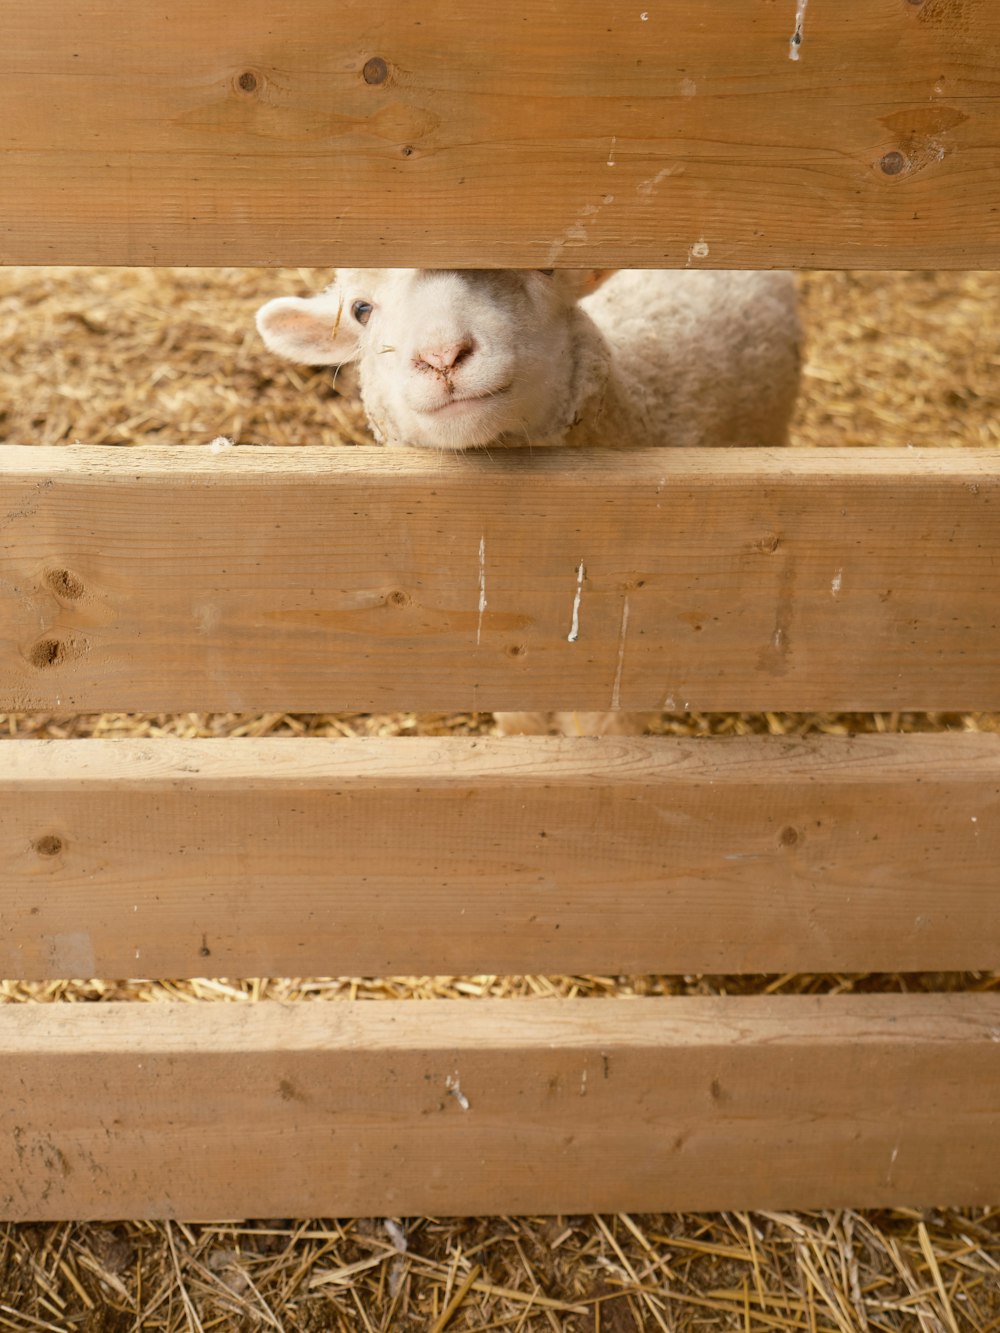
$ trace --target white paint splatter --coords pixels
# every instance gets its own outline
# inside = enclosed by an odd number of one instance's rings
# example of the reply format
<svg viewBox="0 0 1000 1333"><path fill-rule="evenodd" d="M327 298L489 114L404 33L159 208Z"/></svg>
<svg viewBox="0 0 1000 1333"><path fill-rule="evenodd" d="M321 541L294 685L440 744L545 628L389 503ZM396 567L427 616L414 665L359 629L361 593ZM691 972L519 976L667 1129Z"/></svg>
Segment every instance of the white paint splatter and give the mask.
<svg viewBox="0 0 1000 1333"><path fill-rule="evenodd" d="M616 163L614 155L616 146L617 138L613 134L611 141L607 164L610 167L614 167Z"/></svg>
<svg viewBox="0 0 1000 1333"><path fill-rule="evenodd" d="M448 1091L455 1099L463 1111L470 1111L470 1102L461 1089L457 1072L453 1075L449 1075L446 1080L446 1087Z"/></svg>
<svg viewBox="0 0 1000 1333"><path fill-rule="evenodd" d="M602 208L614 203L615 198L614 194L604 194L599 204L590 203L583 205L570 225L553 243L548 254L548 263L555 264L566 246L587 244L588 236L588 226L591 219L600 213ZM612 139L612 153L614 149L615 139ZM614 162L609 160L609 165L614 166Z"/></svg>
<svg viewBox="0 0 1000 1333"><path fill-rule="evenodd" d="M60 976L83 979L88 979L96 976L96 966L92 938L88 932L69 932L60 934L54 934L51 938L51 951L52 959L58 966Z"/></svg>
<svg viewBox="0 0 1000 1333"><path fill-rule="evenodd" d="M234 441L228 437L218 436L209 445L210 452L217 454L234 447Z"/></svg>
<svg viewBox="0 0 1000 1333"><path fill-rule="evenodd" d="M649 15L648 11L643 11L640 15L641 21L646 22L648 21Z"/></svg>
<svg viewBox="0 0 1000 1333"><path fill-rule="evenodd" d="M620 709L620 694L627 632L629 619L630 609L628 596L626 595L623 605L620 629L618 655L615 677L613 683L611 707L613 711Z"/></svg>
<svg viewBox="0 0 1000 1333"><path fill-rule="evenodd" d="M194 607L194 616L199 632L206 635L212 635L217 629L221 620L221 612L217 605L210 603L204 603Z"/></svg>
<svg viewBox="0 0 1000 1333"><path fill-rule="evenodd" d="M681 81L680 88L681 95L685 97L692 97L696 95L697 91L697 85L695 81L687 77Z"/></svg>
<svg viewBox="0 0 1000 1333"><path fill-rule="evenodd" d="M700 260L706 258L709 254L709 244L702 238L691 245L688 252L687 266L690 267L691 263L696 259Z"/></svg>
<svg viewBox="0 0 1000 1333"><path fill-rule="evenodd" d="M645 179L638 184L637 188L637 193L645 197L651 197L661 182L672 174L674 170L674 164L663 168L653 176Z"/></svg>
<svg viewBox="0 0 1000 1333"><path fill-rule="evenodd" d="M838 598L842 587L843 575L843 570L839 569L834 576L831 583L831 594L834 598Z"/></svg>
<svg viewBox="0 0 1000 1333"><path fill-rule="evenodd" d="M485 536L482 535L479 546L479 588L478 617L476 639L476 645L480 645L484 613L487 606L486 591L485 558Z"/></svg>
<svg viewBox="0 0 1000 1333"><path fill-rule="evenodd" d="M665 699L663 705L665 710L671 711L676 709L676 701L672 695L668 695Z"/></svg>
<svg viewBox="0 0 1000 1333"><path fill-rule="evenodd" d="M808 0L797 0L795 28L789 43L789 58L797 62L800 58L800 50L803 38L803 26Z"/></svg>
<svg viewBox="0 0 1000 1333"><path fill-rule="evenodd" d="M568 642L574 643L578 641L579 631L579 614L582 595L582 589L585 572L584 564L582 560L577 568L577 584L572 608L571 627L567 637Z"/></svg>

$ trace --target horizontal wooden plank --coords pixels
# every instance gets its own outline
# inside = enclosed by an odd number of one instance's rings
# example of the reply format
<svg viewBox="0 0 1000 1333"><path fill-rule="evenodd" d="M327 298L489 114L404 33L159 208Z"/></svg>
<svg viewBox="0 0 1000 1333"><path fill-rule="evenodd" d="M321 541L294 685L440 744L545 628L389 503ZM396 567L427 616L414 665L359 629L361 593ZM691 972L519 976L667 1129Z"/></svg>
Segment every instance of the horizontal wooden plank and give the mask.
<svg viewBox="0 0 1000 1333"><path fill-rule="evenodd" d="M1000 957L1000 917L995 909L1000 843L1000 734L714 739L577 738L31 742L0 744L0 974L19 978L439 974L550 972L595 974L991 969Z"/></svg>
<svg viewBox="0 0 1000 1333"><path fill-rule="evenodd" d="M539 6L534 0L460 0L445 7L340 0L333 23L326 0L242 3L237 24L225 9L187 0L134 8L126 25L115 10L53 0L10 7L0 57L0 263L507 265L990 267L1000 265L1000 14L992 0L840 0L831 6L692 0L584 0Z"/></svg>
<svg viewBox="0 0 1000 1333"><path fill-rule="evenodd" d="M438 457L405 450L113 448L0 446L0 709L298 711L414 709L982 710L1000 708L1000 452L965 450L785 450L509 451L494 457Z"/></svg>
<svg viewBox="0 0 1000 1333"><path fill-rule="evenodd" d="M0 1216L13 1219L542 1213L909 1205L986 1205L1000 1194L1000 995L733 998L613 1001L136 1005L0 1006Z"/></svg>

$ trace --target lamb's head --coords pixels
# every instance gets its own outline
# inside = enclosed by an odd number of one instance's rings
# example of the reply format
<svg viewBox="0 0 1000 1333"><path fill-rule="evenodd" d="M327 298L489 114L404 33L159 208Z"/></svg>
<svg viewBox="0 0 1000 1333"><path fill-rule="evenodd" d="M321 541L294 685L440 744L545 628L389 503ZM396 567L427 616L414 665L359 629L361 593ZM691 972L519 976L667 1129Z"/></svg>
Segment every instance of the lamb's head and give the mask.
<svg viewBox="0 0 1000 1333"><path fill-rule="evenodd" d="M454 450L495 445L559 443L589 397L600 391L607 374L608 350L597 328L575 302L598 286L614 270L491 270L343 269L325 292L312 298L278 298L260 308L257 326L270 349L292 360L313 365L358 361L363 404L376 437L384 443Z"/></svg>

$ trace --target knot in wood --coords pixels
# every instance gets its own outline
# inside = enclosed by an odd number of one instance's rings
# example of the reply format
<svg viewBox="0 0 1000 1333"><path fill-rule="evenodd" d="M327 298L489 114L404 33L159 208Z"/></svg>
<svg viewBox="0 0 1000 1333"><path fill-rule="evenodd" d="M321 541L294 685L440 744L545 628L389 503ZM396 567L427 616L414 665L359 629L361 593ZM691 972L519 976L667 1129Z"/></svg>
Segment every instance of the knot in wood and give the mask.
<svg viewBox="0 0 1000 1333"><path fill-rule="evenodd" d="M897 150L893 150L883 156L880 161L879 166L883 174L889 176L894 176L900 174L904 169L906 165L906 160L903 154Z"/></svg>
<svg viewBox="0 0 1000 1333"><path fill-rule="evenodd" d="M388 64L382 57L376 56L366 61L363 67L362 73L365 82L370 85L379 85L384 83L388 76Z"/></svg>
<svg viewBox="0 0 1000 1333"><path fill-rule="evenodd" d="M67 569L52 569L46 575L46 581L51 590L59 596L69 600L75 600L82 596L84 589L83 583L77 576Z"/></svg>

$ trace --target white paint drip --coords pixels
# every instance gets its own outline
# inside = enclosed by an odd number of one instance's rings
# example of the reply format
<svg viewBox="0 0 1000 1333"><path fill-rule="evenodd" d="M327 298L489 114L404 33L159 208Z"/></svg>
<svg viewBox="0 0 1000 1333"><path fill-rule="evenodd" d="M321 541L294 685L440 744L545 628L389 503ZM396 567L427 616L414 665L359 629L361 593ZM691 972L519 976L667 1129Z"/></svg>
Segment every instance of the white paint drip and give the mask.
<svg viewBox="0 0 1000 1333"><path fill-rule="evenodd" d="M834 598L838 598L842 587L843 575L843 569L837 571L832 580L831 587L831 594Z"/></svg>
<svg viewBox="0 0 1000 1333"><path fill-rule="evenodd" d="M886 1172L886 1184L891 1186L893 1183L893 1173L900 1149L898 1141L894 1146L891 1153L890 1158Z"/></svg>
<svg viewBox="0 0 1000 1333"><path fill-rule="evenodd" d="M476 639L476 645L480 646L484 612L487 606L486 591L485 560L485 536L482 535L479 546L479 588L478 617Z"/></svg>
<svg viewBox="0 0 1000 1333"><path fill-rule="evenodd" d="M808 0L797 0L795 29L789 43L789 58L797 62L800 58L800 50L803 38L803 26Z"/></svg>
<svg viewBox="0 0 1000 1333"><path fill-rule="evenodd" d="M615 158L616 136L611 136L611 143L607 163L608 167L614 167L616 164Z"/></svg>
<svg viewBox="0 0 1000 1333"><path fill-rule="evenodd" d="M613 685L611 706L612 710L620 710L620 695L625 649L630 609L628 596L626 596L623 605L619 641L618 656L615 676Z"/></svg>
<svg viewBox="0 0 1000 1333"><path fill-rule="evenodd" d="M577 584L572 609L571 627L567 637L568 642L574 643L578 641L579 631L579 614L582 595L582 589L585 572L584 564L582 560L577 568Z"/></svg>
<svg viewBox="0 0 1000 1333"><path fill-rule="evenodd" d="M456 1074L448 1076L446 1080L446 1087L448 1091L455 1099L463 1111L468 1111L470 1108L470 1102L461 1089L458 1075L456 1071Z"/></svg>

